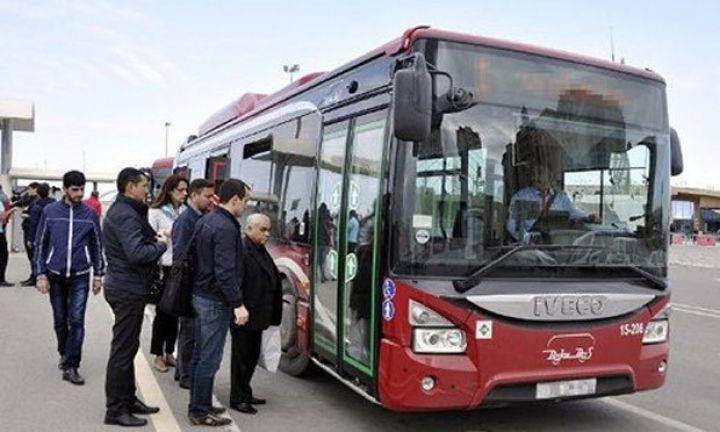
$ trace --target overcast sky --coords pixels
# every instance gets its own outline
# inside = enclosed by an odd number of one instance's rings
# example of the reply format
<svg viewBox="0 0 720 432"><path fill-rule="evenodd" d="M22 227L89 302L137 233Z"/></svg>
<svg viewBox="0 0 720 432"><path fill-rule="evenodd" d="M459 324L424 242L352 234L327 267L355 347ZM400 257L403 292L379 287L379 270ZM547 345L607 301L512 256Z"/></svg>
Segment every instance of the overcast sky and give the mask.
<svg viewBox="0 0 720 432"><path fill-rule="evenodd" d="M36 108L36 132L15 134L14 166L33 168L82 169L84 152L87 171L115 171L127 165L146 166L165 153L165 122L169 122L170 153L211 114L245 92L271 93L287 84L289 76L282 71L283 64L300 64L302 73L332 69L400 35L407 28L418 24L529 43L609 59L611 27L617 58L624 57L629 65L652 68L667 80L671 124L679 131L685 155L686 172L672 183L698 187L720 187L720 166L717 135L720 94L720 2L620 1L391 1L208 1L0 0L0 99L33 100Z"/></svg>

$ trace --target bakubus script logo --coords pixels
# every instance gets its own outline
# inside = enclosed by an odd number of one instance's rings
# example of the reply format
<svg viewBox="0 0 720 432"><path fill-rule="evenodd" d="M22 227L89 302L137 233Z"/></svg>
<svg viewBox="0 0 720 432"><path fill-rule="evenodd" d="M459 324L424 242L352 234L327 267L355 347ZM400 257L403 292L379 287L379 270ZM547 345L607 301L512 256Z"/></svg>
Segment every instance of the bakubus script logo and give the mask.
<svg viewBox="0 0 720 432"><path fill-rule="evenodd" d="M549 339L547 343L546 348L543 352L550 363L554 366L558 366L562 363L576 361L579 363L584 363L592 358L595 347L595 339L590 333L580 333L578 334L556 335Z"/></svg>

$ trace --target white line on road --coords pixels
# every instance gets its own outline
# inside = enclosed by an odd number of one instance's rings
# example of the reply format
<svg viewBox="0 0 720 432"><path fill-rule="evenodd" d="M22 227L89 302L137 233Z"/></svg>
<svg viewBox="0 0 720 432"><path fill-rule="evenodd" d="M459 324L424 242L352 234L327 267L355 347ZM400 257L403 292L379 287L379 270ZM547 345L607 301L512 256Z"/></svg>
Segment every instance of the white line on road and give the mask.
<svg viewBox="0 0 720 432"><path fill-rule="evenodd" d="M704 430L693 426L661 415L645 409L621 401L613 398L602 398L600 401L618 408L646 418L676 429L687 432L707 432Z"/></svg>
<svg viewBox="0 0 720 432"><path fill-rule="evenodd" d="M139 350L134 360L136 375L136 381L145 402L151 405L156 405L161 409L158 413L149 416L156 431L180 432L181 429L158 383L142 350Z"/></svg>
<svg viewBox="0 0 720 432"><path fill-rule="evenodd" d="M683 304L673 303L673 310L676 311L695 315L700 316L713 318L720 319L720 310L714 309L705 308L697 306Z"/></svg>
<svg viewBox="0 0 720 432"><path fill-rule="evenodd" d="M673 307L677 306L688 309L692 309L711 313L720 314L720 310L718 309L707 308L703 307L686 304L672 302Z"/></svg>

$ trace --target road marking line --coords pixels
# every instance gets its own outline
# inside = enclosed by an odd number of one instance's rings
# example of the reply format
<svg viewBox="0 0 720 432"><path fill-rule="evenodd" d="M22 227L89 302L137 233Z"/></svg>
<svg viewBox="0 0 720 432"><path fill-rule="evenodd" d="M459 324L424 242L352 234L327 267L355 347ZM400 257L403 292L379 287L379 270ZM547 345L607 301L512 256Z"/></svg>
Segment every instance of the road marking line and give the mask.
<svg viewBox="0 0 720 432"><path fill-rule="evenodd" d="M672 304L674 308L675 306L687 309L692 309L711 313L720 314L720 310L716 309L708 308L686 304L679 303L675 303L673 302Z"/></svg>
<svg viewBox="0 0 720 432"><path fill-rule="evenodd" d="M150 368L149 362L140 348L134 360L136 375L136 381L145 402L151 405L157 405L160 409L159 413L148 416L157 431L180 432L181 429L173 413L155 376Z"/></svg>
<svg viewBox="0 0 720 432"><path fill-rule="evenodd" d="M706 432L705 430L695 427L677 420L672 419L642 408L627 403L613 398L604 398L598 400L615 407L649 419L670 427L687 432Z"/></svg>
<svg viewBox="0 0 720 432"><path fill-rule="evenodd" d="M720 319L720 315L718 314L713 314L697 311L679 308L674 308L675 311L691 314L699 316L713 318Z"/></svg>

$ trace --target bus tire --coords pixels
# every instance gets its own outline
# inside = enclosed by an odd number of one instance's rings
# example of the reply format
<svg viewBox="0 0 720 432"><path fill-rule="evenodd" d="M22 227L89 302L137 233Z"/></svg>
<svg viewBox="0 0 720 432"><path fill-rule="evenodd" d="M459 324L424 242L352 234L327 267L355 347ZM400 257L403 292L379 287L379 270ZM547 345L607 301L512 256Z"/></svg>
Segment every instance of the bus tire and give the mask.
<svg viewBox="0 0 720 432"><path fill-rule="evenodd" d="M311 363L308 355L300 352L297 347L297 294L288 278L283 278L282 282L283 298L283 306L282 321L280 325L281 343L282 353L279 366L280 370L289 375L298 377L303 376L309 373L311 368Z"/></svg>

